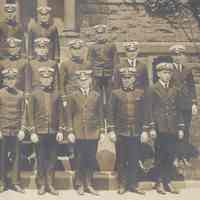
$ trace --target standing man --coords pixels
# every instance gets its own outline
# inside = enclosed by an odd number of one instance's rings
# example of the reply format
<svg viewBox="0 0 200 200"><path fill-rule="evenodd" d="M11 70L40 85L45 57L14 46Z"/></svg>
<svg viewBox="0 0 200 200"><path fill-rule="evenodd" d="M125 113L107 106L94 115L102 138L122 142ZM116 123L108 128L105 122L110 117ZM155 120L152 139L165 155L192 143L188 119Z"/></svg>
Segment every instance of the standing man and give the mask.
<svg viewBox="0 0 200 200"><path fill-rule="evenodd" d="M29 89L31 88L32 89L37 86L40 85L40 79L39 81L40 74L39 69L42 67L53 68L55 72L55 76L52 76L56 79L51 83L55 85L52 87L56 90L60 89L59 88L59 72L57 63L53 60L49 58L49 54L50 42L49 38L44 37L40 37L34 40L34 47L35 55L36 55L35 59L31 60L30 64L30 68L28 73L29 79L27 84Z"/></svg>
<svg viewBox="0 0 200 200"><path fill-rule="evenodd" d="M7 44L6 42L8 37L13 37L21 40L24 41L24 35L22 27L16 20L16 8L17 10L16 4L12 3L8 3L4 5L5 14L5 18L2 18L0 21L0 57L5 56L6 52ZM23 48L23 52L24 54L24 50ZM24 48L24 43L23 46Z"/></svg>
<svg viewBox="0 0 200 200"><path fill-rule="evenodd" d="M55 189L53 185L54 181L55 169L55 165L57 158L57 142L63 142L63 134L59 130L59 118L61 105L60 103L60 99L57 92L53 89L53 84L55 73L55 69L50 67L42 67L42 66L38 69L39 73L40 86L39 84L33 91L30 101L29 99L30 105L29 112L31 112L29 120L29 123L32 128L32 132L31 137L32 142L35 143L36 149L36 153L38 166L37 173L37 180L39 188L38 193L39 195L43 195L47 191L54 195L58 195L58 193Z"/></svg>
<svg viewBox="0 0 200 200"><path fill-rule="evenodd" d="M124 194L128 189L133 192L140 194L146 194L138 187L138 164L140 157L140 150L141 140L143 143L143 129L144 115L143 117L144 109L144 89L142 89L136 85L136 74L137 76L136 68L130 67L124 67L119 69L120 84L120 88L113 91L112 95L109 102L108 121L108 133L112 141L116 142L118 158L117 163L117 168L119 176L119 187L118 194Z"/></svg>
<svg viewBox="0 0 200 200"><path fill-rule="evenodd" d="M0 133L1 147L0 152L1 156L0 179L0 192L3 192L7 187L8 181L8 177L9 161L8 156L9 152L12 157L11 178L11 183L10 188L18 192L23 193L25 191L21 188L20 175L20 163L21 141L25 138L24 127L25 120L24 107L24 97L22 91L18 90L15 85L16 85L17 76L18 70L17 68L9 68L3 70L2 73L3 80L5 87L0 90Z"/></svg>
<svg viewBox="0 0 200 200"><path fill-rule="evenodd" d="M170 51L174 54L173 58L174 60L173 81L175 85L179 88L181 92L178 101L179 101L178 108L183 118L185 126L185 133L184 138L182 142L183 143L179 145L179 151L183 153L184 154L183 151L187 151L183 149L186 149L190 139L190 131L191 125L192 115L196 115L198 111L197 104L196 89L194 79L193 80L192 68L189 67L184 63L186 59L185 52L186 48L182 45L175 45L170 48ZM186 164L187 164L189 157L186 155L184 155L185 159Z"/></svg>
<svg viewBox="0 0 200 200"><path fill-rule="evenodd" d="M86 57L85 54L86 51L83 40L77 39L69 42L69 46L70 54L68 60L67 60L62 63L61 62L60 73L60 88L62 96L70 95L76 88L77 90L76 70L81 70L87 68L88 68L88 62L85 57Z"/></svg>
<svg viewBox="0 0 200 200"><path fill-rule="evenodd" d="M76 173L75 185L77 186L77 191L79 195L84 195L85 191L98 196L98 192L92 187L92 181L93 173L96 168L96 159L97 147L99 138L104 136L103 119L103 112L101 100L99 93L94 90L91 86L92 82L92 70L76 70L77 82L78 87L68 98L68 104L65 108L67 113L67 117L65 120L67 129L67 133L69 142L73 143L75 142Z"/></svg>
<svg viewBox="0 0 200 200"><path fill-rule="evenodd" d="M22 53L22 40L13 37L9 37L8 39L7 37L6 43L8 48L7 49L7 57L3 60L0 63L0 74L3 69L8 69L15 68L18 70L16 86L19 89L25 91L26 87L27 75L26 71L28 68L26 60L23 58ZM2 85L1 86L2 88Z"/></svg>
<svg viewBox="0 0 200 200"><path fill-rule="evenodd" d="M147 89L149 83L148 78L148 74L146 66L138 60L139 49L139 45L138 42L131 41L129 42L124 43L125 50L125 54L126 54L125 58L120 59L120 63L116 65L115 72L115 80L117 85L120 84L119 73L120 68L133 68L133 69L136 73L136 75L135 75L137 87L144 88L142 89Z"/></svg>
<svg viewBox="0 0 200 200"><path fill-rule="evenodd" d="M58 64L60 60L60 48L58 31L54 21L51 17L50 14L52 9L50 7L46 6L43 7L40 7L37 9L38 13L38 20L37 22L33 21L33 22L29 24L28 30L29 40L29 55L32 59L33 58L35 57L34 44L35 39L39 38L40 37L47 37L50 41L49 49L49 53L48 57L53 60L55 60Z"/></svg>
<svg viewBox="0 0 200 200"><path fill-rule="evenodd" d="M182 119L181 114L178 109L178 98L181 91L171 82L173 73L173 63L168 62L168 57L162 57L162 59L156 66L158 81L150 88L148 93L146 105L147 107L146 111L147 117L149 123L150 133L156 137L155 144L155 148L156 160L155 160L157 172L157 182L155 187L158 193L162 194L166 194L166 191L176 194L180 192L170 184L174 174L174 162L176 154L177 141L183 139L184 135L184 124Z"/></svg>
<svg viewBox="0 0 200 200"><path fill-rule="evenodd" d="M99 24L94 27L94 28L96 35L96 43L89 48L89 59L93 68L93 70L97 88L100 89L101 92L104 96L104 104L106 104L106 102L111 91L112 85L112 81L113 71L115 66L115 62L117 57L117 52L115 44L111 43L106 36L106 25Z"/></svg>

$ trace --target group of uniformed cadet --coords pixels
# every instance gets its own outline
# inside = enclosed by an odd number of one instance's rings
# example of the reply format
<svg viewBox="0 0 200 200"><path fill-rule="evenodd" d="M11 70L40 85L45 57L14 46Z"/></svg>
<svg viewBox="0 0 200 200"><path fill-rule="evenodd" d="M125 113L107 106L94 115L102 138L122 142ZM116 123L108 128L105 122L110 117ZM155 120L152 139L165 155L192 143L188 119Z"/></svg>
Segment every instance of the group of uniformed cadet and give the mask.
<svg viewBox="0 0 200 200"><path fill-rule="evenodd" d="M189 160L185 151L189 141L189 131L191 123L192 114L197 114L197 103L192 69L182 64L185 48L181 45L175 45L169 49L175 57L165 56L158 57L155 67L156 77L155 83L150 88L147 67L138 59L139 43L131 41L124 43L126 56L118 61L116 46L106 38L106 25L98 25L94 27L97 42L88 49L88 57L85 53L85 44L80 38L69 42L69 54L59 67L60 57L59 39L56 26L50 18L51 7L38 7L39 16L37 21L31 22L28 28L28 46L26 43L21 26L16 22L16 4L5 4L6 18L0 24L1 58L0 65L1 84L0 97L0 140L1 144L0 155L0 193L9 188L19 192L24 193L20 180L20 157L22 141L28 138L34 144L37 160L37 172L38 194L42 195L48 192L54 195L59 195L54 186L55 165L57 160L57 145L65 140L74 145L76 166L75 167L76 174L75 185L79 196L87 192L95 195L99 195L92 185L93 173L96 169L96 155L99 140L103 141L107 134L111 141L115 144L117 156L117 169L119 181L119 194L123 194L128 190L142 195L146 193L139 187L138 172L142 144L148 143L149 140L154 140L155 155L156 181L155 188L157 192L164 195L168 192L178 194L178 190L172 186L171 181L173 177L174 166L178 165L179 159L188 164ZM11 179L9 183L7 174L11 169ZM12 154L12 161L11 166L9 154Z"/></svg>

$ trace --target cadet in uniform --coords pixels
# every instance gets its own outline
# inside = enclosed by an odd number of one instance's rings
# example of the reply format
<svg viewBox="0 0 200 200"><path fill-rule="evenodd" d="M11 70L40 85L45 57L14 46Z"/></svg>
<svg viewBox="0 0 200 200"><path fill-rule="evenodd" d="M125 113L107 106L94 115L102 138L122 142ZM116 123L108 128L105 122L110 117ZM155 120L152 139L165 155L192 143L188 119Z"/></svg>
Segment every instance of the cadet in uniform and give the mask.
<svg viewBox="0 0 200 200"><path fill-rule="evenodd" d="M28 119L29 123L32 128L31 136L31 140L36 146L36 153L38 166L37 173L37 182L39 187L38 194L43 195L47 191L54 195L58 195L58 193L53 186L54 180L55 169L55 165L57 158L57 152L56 150L57 142L61 142L63 139L63 134L59 130L59 116L61 106L60 101L61 103L58 93L54 90L53 86L53 82L55 74L55 69L50 67L42 67L42 66L38 69L39 73L40 85L35 88L31 95L31 98L29 99L30 105L29 112L32 112L29 115L30 118Z"/></svg>
<svg viewBox="0 0 200 200"><path fill-rule="evenodd" d="M183 141L179 144L178 151L183 155L185 164L189 164L188 161L189 157L186 152L187 152L187 147L189 143L190 135L189 131L191 126L192 115L196 115L198 111L197 104L196 90L192 72L192 68L187 66L184 62L185 60L185 47L182 45L175 45L170 48L170 50L173 54L174 64L173 77L173 81L176 85L181 91L181 93L178 100L179 101L178 108L181 113L182 114L185 126L185 133Z"/></svg>
<svg viewBox="0 0 200 200"><path fill-rule="evenodd" d="M6 42L8 37L14 37L23 41L24 41L24 35L23 30L21 24L19 24L16 20L16 4L10 3L6 4L4 6L6 17L0 20L0 57L1 57L5 56L6 52L7 44ZM23 45L24 47L24 44Z"/></svg>
<svg viewBox="0 0 200 200"><path fill-rule="evenodd" d="M8 54L6 59L0 61L0 71L2 71L4 69L16 68L18 70L16 87L19 89L24 91L26 89L25 85L26 87L27 67L27 63L25 59L23 58L22 53L22 40L21 40L17 38L9 37L11 38L7 38Z"/></svg>
<svg viewBox="0 0 200 200"><path fill-rule="evenodd" d="M143 127L144 115L143 117L144 109L144 89L142 89L136 85L136 77L137 73L136 68L130 67L123 67L119 69L120 82L120 88L113 91L111 97L109 101L108 122L108 133L112 141L116 141L117 151L118 156L117 164L117 168L119 176L119 194L124 194L128 189L133 192L140 194L146 194L139 187L137 182L139 155L140 157L140 137L143 131Z"/></svg>
<svg viewBox="0 0 200 200"><path fill-rule="evenodd" d="M112 43L106 38L106 25L99 24L94 27L96 34L96 43L89 48L89 59L93 68L94 74L96 81L97 88L100 88L101 92L104 90L105 92L105 99L108 99L109 93L111 92L112 80L113 72L115 64L115 62L117 58L117 53L116 46Z"/></svg>
<svg viewBox="0 0 200 200"><path fill-rule="evenodd" d="M158 81L150 88L147 96L147 100L146 104L147 106L146 113L148 117L145 118L149 123L151 135L154 133L154 137L156 137L155 143L156 155L156 159L157 179L157 183L155 187L158 193L162 194L166 194L166 191L177 194L179 192L171 185L171 181L173 177L174 169L174 161L176 153L177 140L183 139L184 133L184 124L181 115L178 111L178 97L180 92L178 88L176 87L170 82L172 77L173 71L173 64L168 62L168 57L163 57L160 61L156 66Z"/></svg>
<svg viewBox="0 0 200 200"><path fill-rule="evenodd" d="M23 92L19 90L15 87L18 70L17 68L9 68L2 70L2 74L5 87L0 90L0 128L1 150L0 148L1 156L1 161L0 184L0 192L3 192L7 187L8 182L7 178L9 166L9 157L8 159L9 152L12 160L11 175L11 183L10 188L18 192L24 193L24 191L20 185L20 151L21 141L24 139L25 135L24 131L25 127L24 100Z"/></svg>
<svg viewBox="0 0 200 200"><path fill-rule="evenodd" d="M136 71L136 79L137 85L138 87L146 89L148 86L148 74L146 66L138 60L139 49L139 45L138 42L133 42L125 42L124 44L125 50L125 54L126 54L125 58L120 59L120 63L116 65L115 72L115 80L116 84L119 84L120 81L118 75L119 77L119 72L120 68L126 68L124 67L130 68L134 68L132 69Z"/></svg>
<svg viewBox="0 0 200 200"><path fill-rule="evenodd" d="M37 9L38 13L38 20L37 22L33 21L31 24L31 21L28 28L29 42L29 56L33 58L35 55L34 46L34 40L40 37L46 37L50 40L49 51L49 58L56 61L58 64L60 57L60 51L58 31L54 21L50 17L51 8L47 6L43 6L45 7L40 7Z"/></svg>
<svg viewBox="0 0 200 200"><path fill-rule="evenodd" d="M55 72L55 76L54 77L55 79L53 83L54 85L53 89L58 90L59 88L59 71L57 63L49 58L49 53L48 55L49 49L50 41L49 39L45 37L41 37L34 40L34 48L36 56L35 59L31 60L30 64L30 68L28 74L29 78L28 87L29 89L33 89L35 86L36 88L39 83L40 85L39 76L39 69L42 67L46 67L53 68Z"/></svg>
<svg viewBox="0 0 200 200"><path fill-rule="evenodd" d="M75 183L79 195L83 195L85 190L86 191L95 195L98 195L97 191L92 187L92 178L96 165L96 155L97 149L98 139L103 136L104 132L103 123L103 112L101 100L100 95L95 90L91 88L92 80L92 70L88 70L77 70L76 73L77 79L77 83L79 88L72 93L68 98L68 104L65 108L65 112L67 112L67 118L64 120L68 137L68 139L71 143L75 142L75 148L76 170L76 179Z"/></svg>
<svg viewBox="0 0 200 200"><path fill-rule="evenodd" d="M83 69L88 68L89 64L87 60L84 57L85 52L84 43L82 40L78 39L77 39L69 42L69 45L70 55L68 59L62 63L61 62L60 73L60 87L61 93L63 97L67 95L69 95L77 88L76 83L77 83L76 78L76 70L80 70Z"/></svg>

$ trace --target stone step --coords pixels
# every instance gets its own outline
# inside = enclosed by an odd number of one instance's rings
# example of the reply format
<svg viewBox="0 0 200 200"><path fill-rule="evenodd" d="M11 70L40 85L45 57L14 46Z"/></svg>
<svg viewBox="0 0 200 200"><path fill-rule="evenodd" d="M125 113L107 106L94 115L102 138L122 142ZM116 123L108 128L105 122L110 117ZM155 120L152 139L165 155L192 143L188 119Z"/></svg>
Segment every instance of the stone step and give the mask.
<svg viewBox="0 0 200 200"><path fill-rule="evenodd" d="M94 185L97 190L115 190L118 188L117 173L115 172L96 172L94 175ZM68 172L60 171L56 171L55 185L57 189L73 189L74 176L74 172L72 171L66 171ZM22 172L21 176L22 178L22 184L24 188L31 189L35 189L37 188L36 183L36 174L32 172ZM189 179L182 181L173 181L173 183L176 187L180 189L187 188L196 188L196 187L200 188L200 177L199 175L198 179L188 180ZM142 181L140 184L143 190L151 190L154 184L153 182L149 181Z"/></svg>

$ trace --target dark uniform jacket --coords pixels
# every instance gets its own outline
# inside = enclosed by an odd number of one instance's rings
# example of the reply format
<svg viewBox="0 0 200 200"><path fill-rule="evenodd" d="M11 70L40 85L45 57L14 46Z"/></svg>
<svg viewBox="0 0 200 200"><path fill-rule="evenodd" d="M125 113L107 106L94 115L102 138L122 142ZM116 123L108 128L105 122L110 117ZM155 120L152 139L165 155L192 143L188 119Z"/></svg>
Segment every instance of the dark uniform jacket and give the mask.
<svg viewBox="0 0 200 200"><path fill-rule="evenodd" d="M67 95L71 93L75 90L77 89L76 83L76 79L75 72L78 70L83 70L87 68L88 70L88 66L89 64L85 62L87 61L81 60L73 60L73 58L72 58L68 60L62 63L61 62L60 73L60 86L61 94L63 95L67 94Z"/></svg>
<svg viewBox="0 0 200 200"><path fill-rule="evenodd" d="M112 130L113 128L117 135L128 136L135 136L139 135L142 131L143 124L144 118L143 113L144 115L144 90L137 88L133 90L126 90L119 88L121 89L118 89L114 90L109 101L108 112L108 119L109 129Z"/></svg>
<svg viewBox="0 0 200 200"><path fill-rule="evenodd" d="M115 70L114 76L116 84L119 85L120 80L119 75L119 69L122 68L126 68L135 67L136 71L136 81L137 87L139 87L147 89L148 85L149 85L148 76L147 68L141 61L137 60L136 61L136 65L134 66L129 63L127 58L124 58L119 61L121 62L117 64Z"/></svg>
<svg viewBox="0 0 200 200"><path fill-rule="evenodd" d="M0 74L2 70L6 69L15 68L19 70L17 76L17 88L24 91L26 88L28 72L27 70L28 66L27 65L27 61L23 58L13 58L15 59L9 58L5 59L0 61ZM2 80L1 81L2 83Z"/></svg>
<svg viewBox="0 0 200 200"><path fill-rule="evenodd" d="M24 99L23 92L19 90L15 90L8 92L7 88L4 88L0 90L0 130L4 136L16 136L21 128L25 124L24 113Z"/></svg>
<svg viewBox="0 0 200 200"><path fill-rule="evenodd" d="M186 66L182 65L182 70L180 71L175 67L174 66L173 76L173 80L177 87L180 88L181 92L178 99L178 106L180 110L187 110L191 111L192 105L193 103L197 103L196 92L195 83L193 77L192 70L193 69Z"/></svg>
<svg viewBox="0 0 200 200"><path fill-rule="evenodd" d="M94 139L98 139L103 127L103 112L101 100L100 95L95 90L91 90L88 95L89 96L84 96L81 91L82 90L76 90L68 99L68 104L65 108L65 118L64 122L68 133L74 133L77 139L89 140Z"/></svg>
<svg viewBox="0 0 200 200"><path fill-rule="evenodd" d="M30 65L29 71L28 73L29 81L28 86L29 90L31 88L37 87L40 84L39 79L40 75L38 69L41 67L50 67L54 69L55 70L55 74L54 89L57 90L59 89L59 71L57 63L53 60L48 59L47 61L40 61L36 59L35 60L31 60Z"/></svg>
<svg viewBox="0 0 200 200"><path fill-rule="evenodd" d="M22 26L18 23L17 22L15 23L10 24L6 22L8 21L6 20L1 20L0 23L0 56L1 56L5 55L6 51L5 51L7 47L7 38L12 37L14 37L23 41L24 41L24 34ZM25 46L24 43L23 46Z"/></svg>
<svg viewBox="0 0 200 200"><path fill-rule="evenodd" d="M147 107L146 112L145 119L149 119L147 121L154 126L158 132L158 133L162 133L177 134L178 130L182 128L184 126L182 117L177 108L178 106L178 100L179 90L175 87L164 88L162 84L158 81L149 89L147 97L145 103Z"/></svg>
<svg viewBox="0 0 200 200"><path fill-rule="evenodd" d="M116 47L114 44L107 42L101 44L99 43L97 43L90 47L89 50L89 59L91 62L92 66L94 70L94 75L98 77L111 77L113 73L113 69L115 64L115 61L117 57L117 52Z"/></svg>
<svg viewBox="0 0 200 200"><path fill-rule="evenodd" d="M51 42L50 41L49 54L49 58L53 60L59 61L60 57L60 49L58 31L56 26L53 22L47 26L43 26L36 22L32 22L29 26L28 30L29 38L29 54L32 58L33 57L35 56L34 51L34 40L38 38L39 37L45 37L49 38Z"/></svg>
<svg viewBox="0 0 200 200"><path fill-rule="evenodd" d="M29 125L35 128L35 132L40 135L45 134L55 134L58 132L59 128L59 120L61 105L61 103L59 95L55 92L50 91L46 91L40 88L36 88L33 92L29 101L29 112L31 112L31 114L29 114Z"/></svg>

